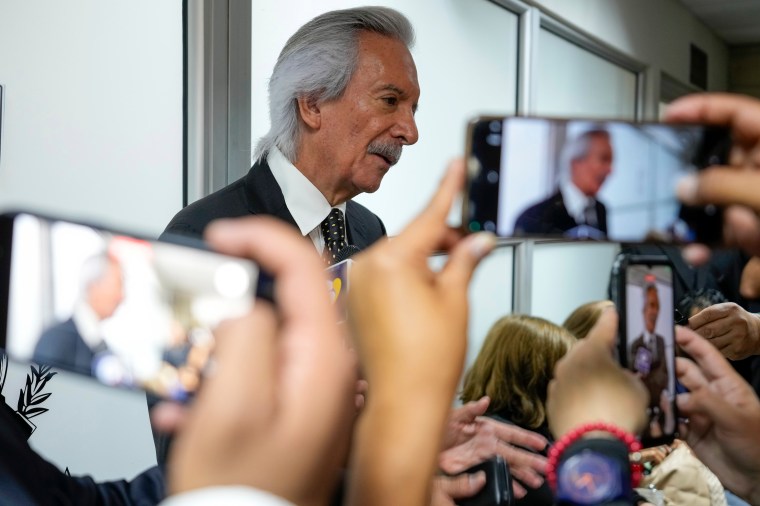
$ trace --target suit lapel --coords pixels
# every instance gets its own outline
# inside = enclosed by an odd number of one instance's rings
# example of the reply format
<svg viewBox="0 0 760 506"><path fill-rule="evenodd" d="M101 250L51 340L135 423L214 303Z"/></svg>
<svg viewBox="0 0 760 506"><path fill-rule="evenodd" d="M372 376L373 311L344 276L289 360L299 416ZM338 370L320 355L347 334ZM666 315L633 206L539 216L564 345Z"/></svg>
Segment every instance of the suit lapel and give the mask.
<svg viewBox="0 0 760 506"><path fill-rule="evenodd" d="M372 238L368 237L368 233L365 224L354 211L354 206L356 205L353 201L349 200L346 207L346 218L349 237L349 243L357 247L362 250L366 248L372 244Z"/></svg>
<svg viewBox="0 0 760 506"><path fill-rule="evenodd" d="M286 205L282 191L274 177L265 160L263 160L255 163L245 178L245 192L249 211L253 214L258 214L271 215L296 227L297 225Z"/></svg>

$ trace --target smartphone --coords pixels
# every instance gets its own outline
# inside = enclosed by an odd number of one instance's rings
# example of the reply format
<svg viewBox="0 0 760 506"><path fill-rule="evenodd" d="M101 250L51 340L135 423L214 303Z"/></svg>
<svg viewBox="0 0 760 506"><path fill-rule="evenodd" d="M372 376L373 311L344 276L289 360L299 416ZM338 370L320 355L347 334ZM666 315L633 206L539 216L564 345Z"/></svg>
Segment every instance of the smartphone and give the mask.
<svg viewBox="0 0 760 506"><path fill-rule="evenodd" d="M673 268L666 256L637 256L621 255L613 267L614 283L617 287L613 295L619 314L618 356L622 366L630 370L641 379L649 393L649 403L647 409L648 423L642 435L642 445L647 447L670 443L677 436L678 424L678 414L676 400L675 353L675 321L676 309L674 303Z"/></svg>
<svg viewBox="0 0 760 506"><path fill-rule="evenodd" d="M513 504L513 493L511 475L506 461L500 455L475 465L458 474L471 474L483 470L486 476L486 482L482 489L474 496L469 498L457 499L455 503L459 506L509 506Z"/></svg>
<svg viewBox="0 0 760 506"><path fill-rule="evenodd" d="M221 321L246 314L253 305L260 277L258 267L250 261L219 254L197 247L148 240L88 225L21 212L0 216L0 345L11 359L42 364L91 377L109 385L144 389L163 398L186 400L194 394L209 363L214 344L214 330Z"/></svg>
<svg viewBox="0 0 760 506"><path fill-rule="evenodd" d="M481 117L470 122L467 132L466 149L468 176L463 206L462 227L469 232L488 230L502 237L554 237L631 242L653 241L671 243L703 242L709 244L718 244L722 236L722 216L719 209L713 206L694 208L681 206L675 195L676 182L687 174L708 166L726 163L731 144L730 132L727 128L701 125L681 125L525 117Z"/></svg>

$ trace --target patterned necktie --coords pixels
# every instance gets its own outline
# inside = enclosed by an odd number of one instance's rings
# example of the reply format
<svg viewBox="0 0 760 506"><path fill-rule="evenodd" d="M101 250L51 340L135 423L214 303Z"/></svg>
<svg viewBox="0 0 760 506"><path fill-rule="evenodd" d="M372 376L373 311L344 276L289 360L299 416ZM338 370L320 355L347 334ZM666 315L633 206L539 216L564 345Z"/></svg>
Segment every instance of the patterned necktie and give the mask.
<svg viewBox="0 0 760 506"><path fill-rule="evenodd" d="M320 225L325 244L324 257L328 265L332 265L335 261L338 252L343 249L346 245L345 222L343 212L339 209L333 208L327 217Z"/></svg>
<svg viewBox="0 0 760 506"><path fill-rule="evenodd" d="M595 200L589 200L586 205L584 209L584 220L585 224L589 226L594 228L598 227L596 207L596 203Z"/></svg>

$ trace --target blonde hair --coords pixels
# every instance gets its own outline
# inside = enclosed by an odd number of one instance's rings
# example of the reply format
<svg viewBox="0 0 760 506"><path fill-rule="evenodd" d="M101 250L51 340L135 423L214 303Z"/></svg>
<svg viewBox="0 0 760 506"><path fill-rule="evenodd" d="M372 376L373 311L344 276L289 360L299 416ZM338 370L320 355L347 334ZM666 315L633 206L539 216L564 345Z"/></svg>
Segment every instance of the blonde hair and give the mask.
<svg viewBox="0 0 760 506"><path fill-rule="evenodd" d="M466 374L461 398L463 402L474 401L487 394L491 399L489 413L506 410L514 423L533 428L539 427L545 420L545 405L548 385L552 377L555 364L570 348L576 340L568 331L544 319L525 315L510 315L500 319L492 326L472 367Z"/></svg>
<svg viewBox="0 0 760 506"><path fill-rule="evenodd" d="M585 338L588 333L598 320L604 310L614 306L613 302L609 300L601 300L587 303L580 306L573 311L562 324L563 327L573 334L576 338L581 339Z"/></svg>

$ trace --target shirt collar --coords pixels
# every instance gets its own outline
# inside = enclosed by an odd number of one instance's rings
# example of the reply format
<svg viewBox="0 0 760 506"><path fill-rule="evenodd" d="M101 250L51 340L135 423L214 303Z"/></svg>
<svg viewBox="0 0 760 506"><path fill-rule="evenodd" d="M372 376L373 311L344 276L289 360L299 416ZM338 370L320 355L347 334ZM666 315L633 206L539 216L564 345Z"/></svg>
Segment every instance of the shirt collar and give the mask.
<svg viewBox="0 0 760 506"><path fill-rule="evenodd" d="M595 202L595 199L587 196L582 192L570 181L562 181L560 184L560 189L565 207L569 215L574 218L576 222L580 223L585 222L584 211L589 205Z"/></svg>
<svg viewBox="0 0 760 506"><path fill-rule="evenodd" d="M272 173L282 192L286 205L297 225L302 235L307 235L318 226L328 215L333 207L329 203L323 195L281 152L278 148L272 147L267 157L267 162ZM340 209L345 215L346 203L344 202L334 207Z"/></svg>

